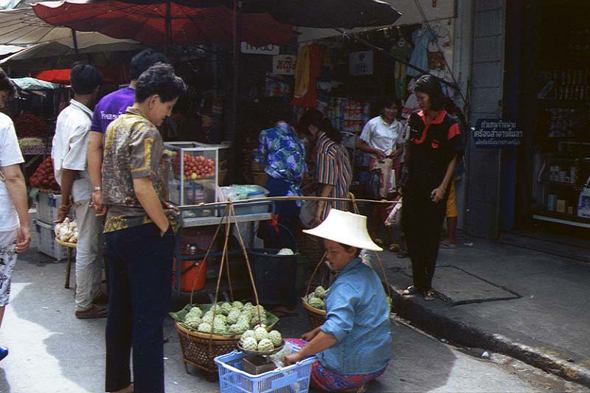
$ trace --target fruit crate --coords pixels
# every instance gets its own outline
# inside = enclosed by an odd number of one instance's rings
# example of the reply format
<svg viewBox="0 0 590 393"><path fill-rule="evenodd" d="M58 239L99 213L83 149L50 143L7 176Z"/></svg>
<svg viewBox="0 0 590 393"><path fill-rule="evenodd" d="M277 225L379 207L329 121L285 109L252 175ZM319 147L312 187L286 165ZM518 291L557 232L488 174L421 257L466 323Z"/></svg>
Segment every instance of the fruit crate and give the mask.
<svg viewBox="0 0 590 393"><path fill-rule="evenodd" d="M243 359L249 355L238 351L234 351L228 354L216 357L214 362L218 365L220 393L269 393L273 392L280 393L307 393L309 389L312 365L316 358L312 357L303 360L293 365L276 369L259 375L253 375L243 371ZM293 344L291 352L296 352L301 349Z"/></svg>
<svg viewBox="0 0 590 393"><path fill-rule="evenodd" d="M62 197L60 194L56 194L39 191L36 196L36 206L37 214L36 218L41 221L47 223L51 223L57 220Z"/></svg>
<svg viewBox="0 0 590 393"><path fill-rule="evenodd" d="M55 240L56 236L54 230L54 225L38 220L34 221L39 240L38 251L42 253L52 257L59 261L67 258L68 248L59 244Z"/></svg>
<svg viewBox="0 0 590 393"><path fill-rule="evenodd" d="M169 175L169 190L170 194L169 201L178 206L195 205L201 203L212 203L217 200L219 167L219 146L208 145L195 142L167 142L165 147L171 160L171 171Z"/></svg>

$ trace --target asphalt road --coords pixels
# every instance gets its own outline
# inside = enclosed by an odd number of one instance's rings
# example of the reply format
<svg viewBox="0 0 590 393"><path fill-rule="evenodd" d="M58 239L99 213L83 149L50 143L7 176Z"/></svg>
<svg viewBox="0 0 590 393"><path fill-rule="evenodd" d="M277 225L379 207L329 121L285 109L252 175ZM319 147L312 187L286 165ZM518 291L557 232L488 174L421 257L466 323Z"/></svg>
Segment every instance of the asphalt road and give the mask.
<svg viewBox="0 0 590 393"><path fill-rule="evenodd" d="M0 333L0 344L10 347L10 355L0 363L0 393L96 393L104 391L104 332L105 320L77 320L74 316L73 290L63 289L65 263L54 263L32 251L20 256L13 280L11 300ZM392 331L394 342L392 360L386 374L367 388L371 392L589 392L585 388L568 382L509 358L493 354L490 359L483 359L479 350L464 350L451 346L411 328L400 321L392 320ZM166 335L170 341L165 345L167 393L210 393L219 391L218 384L209 382L192 367L188 375L184 367L177 337L171 320L166 320ZM302 309L298 317L283 318L278 327L286 337L300 335L309 327ZM177 299L175 307L180 308L188 299Z"/></svg>

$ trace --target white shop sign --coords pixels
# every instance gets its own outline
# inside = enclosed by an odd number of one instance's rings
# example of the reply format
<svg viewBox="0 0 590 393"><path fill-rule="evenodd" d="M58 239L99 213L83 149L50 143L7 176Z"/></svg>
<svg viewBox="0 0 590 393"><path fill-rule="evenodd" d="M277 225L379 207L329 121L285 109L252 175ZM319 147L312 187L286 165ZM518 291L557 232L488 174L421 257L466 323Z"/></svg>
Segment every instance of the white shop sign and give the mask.
<svg viewBox="0 0 590 393"><path fill-rule="evenodd" d="M361 75L373 75L373 51L360 51L350 53L349 58L349 71L350 75L356 76Z"/></svg>
<svg viewBox="0 0 590 393"><path fill-rule="evenodd" d="M280 52L280 47L275 45L268 45L260 47L256 47L249 44L245 42L241 42L241 52L245 54L250 54L273 55L278 55Z"/></svg>
<svg viewBox="0 0 590 393"><path fill-rule="evenodd" d="M278 55L273 57L273 74L280 75L294 75L297 63L297 56L291 55Z"/></svg>

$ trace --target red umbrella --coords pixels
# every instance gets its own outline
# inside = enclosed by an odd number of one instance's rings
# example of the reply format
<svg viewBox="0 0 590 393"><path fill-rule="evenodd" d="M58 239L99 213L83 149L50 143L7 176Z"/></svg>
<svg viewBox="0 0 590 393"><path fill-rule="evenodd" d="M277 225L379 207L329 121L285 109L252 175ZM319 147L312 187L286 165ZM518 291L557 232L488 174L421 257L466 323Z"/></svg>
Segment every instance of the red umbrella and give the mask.
<svg viewBox="0 0 590 393"><path fill-rule="evenodd" d="M234 16L232 10L225 7L195 8L174 2L153 4L132 4L117 0L101 1L86 0L74 2L42 2L32 6L37 16L49 24L68 27L80 31L97 31L115 38L130 38L151 46L164 46L166 42L166 20L170 20L170 40L176 44L202 44L206 43L233 44ZM247 14L243 16L241 33L243 40L255 46L274 44L279 45L287 43L295 38L291 26L277 22L268 14Z"/></svg>
<svg viewBox="0 0 590 393"><path fill-rule="evenodd" d="M103 75L103 83L116 85L128 83L129 79L129 70L128 66L121 65L117 66L105 68L103 67L98 67ZM54 69L43 71L36 75L35 78L45 81L60 84L70 84L70 73L71 69Z"/></svg>

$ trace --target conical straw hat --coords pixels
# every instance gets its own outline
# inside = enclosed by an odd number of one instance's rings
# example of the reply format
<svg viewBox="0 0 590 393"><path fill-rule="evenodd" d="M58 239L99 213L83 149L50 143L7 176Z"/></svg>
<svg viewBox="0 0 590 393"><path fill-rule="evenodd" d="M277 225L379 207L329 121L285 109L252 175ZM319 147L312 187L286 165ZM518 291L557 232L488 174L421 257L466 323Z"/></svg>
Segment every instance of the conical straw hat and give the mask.
<svg viewBox="0 0 590 393"><path fill-rule="evenodd" d="M326 219L318 226L312 229L306 230L302 232L315 236L362 249L373 251L382 251L384 250L374 243L368 233L366 223L368 219L364 216L343 211L336 209L331 209Z"/></svg>

